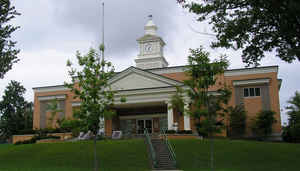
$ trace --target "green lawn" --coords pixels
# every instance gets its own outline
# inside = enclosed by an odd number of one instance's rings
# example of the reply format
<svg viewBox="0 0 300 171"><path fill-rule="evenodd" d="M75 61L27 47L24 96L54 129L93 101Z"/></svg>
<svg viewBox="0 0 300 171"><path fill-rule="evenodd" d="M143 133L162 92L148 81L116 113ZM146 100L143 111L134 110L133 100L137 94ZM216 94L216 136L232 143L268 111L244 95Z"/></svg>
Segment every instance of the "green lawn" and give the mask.
<svg viewBox="0 0 300 171"><path fill-rule="evenodd" d="M274 143L262 142L230 140L215 140L215 168L219 171L293 171L300 170L300 144ZM189 140L172 140L171 142L175 149L179 166L179 167L185 171L196 171L209 170L209 161L210 163L209 152L210 148L208 140L201 140L191 139Z"/></svg>
<svg viewBox="0 0 300 171"><path fill-rule="evenodd" d="M71 142L61 143L45 144L13 145L0 145L0 171L93 171L93 144L90 140L89 142ZM97 150L99 159L100 171L131 171L140 170L138 171L150 170L146 148L143 140L139 139L137 140L128 140L112 141L110 140L97 142Z"/></svg>
<svg viewBox="0 0 300 171"><path fill-rule="evenodd" d="M12 145L0 145L0 171L93 171L93 144L90 140L89 142L75 142L46 144ZM300 144L273 143L249 141L225 140L215 140L215 162L216 170L221 171L292 171L300 170ZM102 141L98 141L97 150L99 158L100 171L139 171L150 170L146 147L142 139L135 139L131 140L120 140L114 141L110 140ZM175 149L180 169L187 171L196 171L209 170L209 144L207 140L186 139L188 140L170 140Z"/></svg>

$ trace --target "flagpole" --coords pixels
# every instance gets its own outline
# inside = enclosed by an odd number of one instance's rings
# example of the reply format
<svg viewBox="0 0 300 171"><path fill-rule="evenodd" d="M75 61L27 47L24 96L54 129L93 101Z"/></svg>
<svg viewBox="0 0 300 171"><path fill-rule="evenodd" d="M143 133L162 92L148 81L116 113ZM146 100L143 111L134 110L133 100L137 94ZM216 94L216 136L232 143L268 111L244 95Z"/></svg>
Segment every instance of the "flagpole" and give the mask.
<svg viewBox="0 0 300 171"><path fill-rule="evenodd" d="M103 50L102 53L102 61L104 61L104 49L105 49L104 42L104 1L102 4L102 10L103 8L102 13L102 44L104 48Z"/></svg>

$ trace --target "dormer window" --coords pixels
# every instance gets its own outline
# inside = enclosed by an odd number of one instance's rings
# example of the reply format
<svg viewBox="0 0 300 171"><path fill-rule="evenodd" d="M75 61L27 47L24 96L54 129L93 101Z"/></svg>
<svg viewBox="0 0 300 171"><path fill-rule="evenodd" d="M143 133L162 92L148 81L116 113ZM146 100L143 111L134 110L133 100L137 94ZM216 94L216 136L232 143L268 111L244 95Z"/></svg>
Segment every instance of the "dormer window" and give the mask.
<svg viewBox="0 0 300 171"><path fill-rule="evenodd" d="M261 93L260 88L256 88L253 87L249 88L244 88L244 97L251 97L260 96Z"/></svg>

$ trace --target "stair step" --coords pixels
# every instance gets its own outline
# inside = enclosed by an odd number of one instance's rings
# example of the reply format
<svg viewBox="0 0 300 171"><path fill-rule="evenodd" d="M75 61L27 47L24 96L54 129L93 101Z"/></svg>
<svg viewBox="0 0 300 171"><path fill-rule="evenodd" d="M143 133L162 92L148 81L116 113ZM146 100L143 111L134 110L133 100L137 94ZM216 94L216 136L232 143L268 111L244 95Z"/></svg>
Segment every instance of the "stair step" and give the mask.
<svg viewBox="0 0 300 171"><path fill-rule="evenodd" d="M153 146L157 156L157 160L158 162L156 168L155 166L155 170L176 170L176 166L175 168L173 161L170 158L169 150L164 140L156 137L152 137L151 140L151 142Z"/></svg>

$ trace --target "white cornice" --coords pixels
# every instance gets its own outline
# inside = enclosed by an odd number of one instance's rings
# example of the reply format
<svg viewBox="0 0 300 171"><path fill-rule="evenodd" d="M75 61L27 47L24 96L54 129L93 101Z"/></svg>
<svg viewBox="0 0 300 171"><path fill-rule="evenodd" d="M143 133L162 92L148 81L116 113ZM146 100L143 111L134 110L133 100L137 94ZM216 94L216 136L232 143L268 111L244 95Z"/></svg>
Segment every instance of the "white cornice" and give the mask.
<svg viewBox="0 0 300 171"><path fill-rule="evenodd" d="M180 66L178 67L170 67L162 68L148 69L147 71L157 74L162 74L173 73L177 73L186 71L187 66Z"/></svg>
<svg viewBox="0 0 300 171"><path fill-rule="evenodd" d="M266 84L270 82L270 79L269 78L265 78L263 79L259 79L243 80L237 80L233 81L233 85L236 86L248 85L261 84Z"/></svg>
<svg viewBox="0 0 300 171"><path fill-rule="evenodd" d="M239 69L227 70L225 71L224 76L238 76L242 75L259 74L275 72L277 73L278 71L278 66L268 66L270 67L265 67L249 68Z"/></svg>
<svg viewBox="0 0 300 171"><path fill-rule="evenodd" d="M51 96L38 96L38 100L41 101L51 100L58 99L56 100L61 100L66 98L66 95L55 95Z"/></svg>
<svg viewBox="0 0 300 171"><path fill-rule="evenodd" d="M278 72L278 66L266 66L266 67L248 68L242 68L238 69L226 70L224 74L226 76L236 76L240 75L257 74L274 72ZM146 70L156 74L162 74L173 73L184 72L186 71L188 66L176 66L174 67L158 68L150 69Z"/></svg>
<svg viewBox="0 0 300 171"><path fill-rule="evenodd" d="M161 117L165 117L168 115L166 114L143 114L139 115L135 115L123 116L119 116L120 120L131 119L137 119L146 118Z"/></svg>
<svg viewBox="0 0 300 171"><path fill-rule="evenodd" d="M41 87L33 88L34 93L39 93L48 92L63 91L71 90L63 85L59 85L57 86L53 86Z"/></svg>
<svg viewBox="0 0 300 171"><path fill-rule="evenodd" d="M184 84L180 82L163 76L159 75L146 71L133 67L131 67L127 69L116 75L111 79L109 80L109 84L111 84L128 75L131 73L136 73L149 78L152 79L153 79L166 83L171 86L179 86Z"/></svg>
<svg viewBox="0 0 300 171"><path fill-rule="evenodd" d="M72 107L80 106L81 102L72 102Z"/></svg>
<svg viewBox="0 0 300 171"><path fill-rule="evenodd" d="M135 104L140 103L159 102L166 102L170 100L173 94L174 95L176 92L176 88L174 87L163 87L165 88L146 89L130 90L120 91L115 94L115 104ZM72 106L74 107L76 106L80 106L80 102L72 102ZM126 97L126 102L124 103L121 102L121 97ZM185 93L184 97L187 101L188 98L186 94ZM186 89L186 87L183 87L183 89Z"/></svg>

